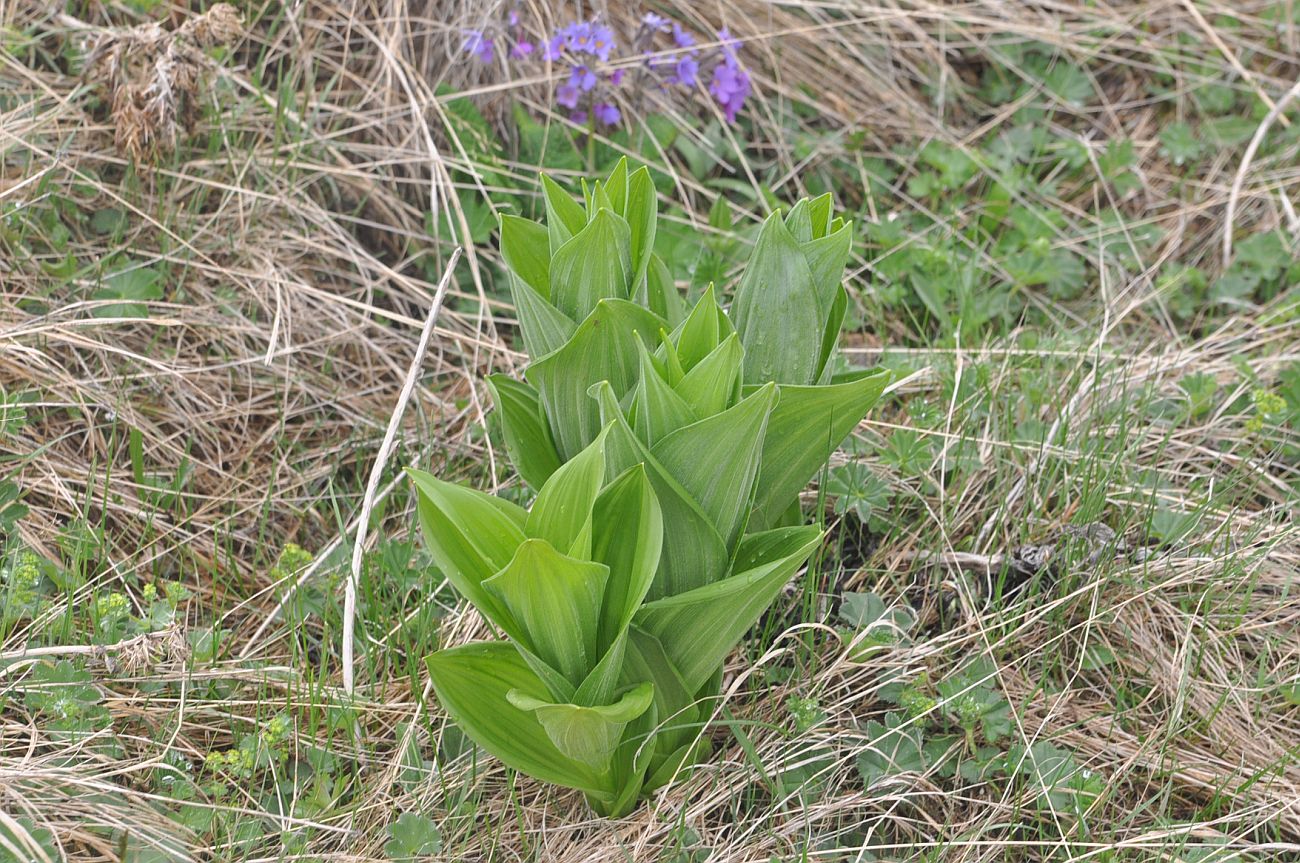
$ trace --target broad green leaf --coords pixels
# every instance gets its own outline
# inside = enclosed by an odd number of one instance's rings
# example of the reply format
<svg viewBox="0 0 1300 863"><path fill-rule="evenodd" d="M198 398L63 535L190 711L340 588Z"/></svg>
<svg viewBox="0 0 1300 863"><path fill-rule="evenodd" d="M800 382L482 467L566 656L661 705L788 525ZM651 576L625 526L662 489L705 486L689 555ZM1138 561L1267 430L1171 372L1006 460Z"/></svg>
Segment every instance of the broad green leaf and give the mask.
<svg viewBox="0 0 1300 863"><path fill-rule="evenodd" d="M562 555L543 539L528 539L521 544L512 560L499 572L483 582L483 588L499 600L517 620L522 631L516 639L528 650L557 671L575 687L580 684L597 661L596 640L603 594L609 570L603 565Z"/></svg>
<svg viewBox="0 0 1300 863"><path fill-rule="evenodd" d="M525 349L533 360L547 356L562 347L578 328L575 323L556 309L545 299L519 277L511 273L509 277L512 297L518 318Z"/></svg>
<svg viewBox="0 0 1300 863"><path fill-rule="evenodd" d="M609 574L601 614L598 643L601 650L608 649L627 628L650 588L661 557L664 533L662 510L652 488L644 462L628 469L602 491L594 509L592 560L608 566Z"/></svg>
<svg viewBox="0 0 1300 863"><path fill-rule="evenodd" d="M709 417L726 409L738 399L741 388L741 373L744 351L737 334L733 333L725 338L712 352L688 371L674 389L677 394L701 417Z"/></svg>
<svg viewBox="0 0 1300 863"><path fill-rule="evenodd" d="M775 524L801 491L879 399L890 378L888 371L872 371L846 383L817 386L780 385L780 398L771 415L763 447L762 460L755 492L754 511L749 525L751 530L762 530Z"/></svg>
<svg viewBox="0 0 1300 863"><path fill-rule="evenodd" d="M811 207L811 201L805 198L798 200L783 220L786 227L795 241L801 245L811 242L815 237Z"/></svg>
<svg viewBox="0 0 1300 863"><path fill-rule="evenodd" d="M829 232L833 202L830 192L807 201L808 206L809 220L811 225L813 238L820 238L826 236Z"/></svg>
<svg viewBox="0 0 1300 863"><path fill-rule="evenodd" d="M802 250L808 264L816 290L818 308L824 319L828 316L837 291L842 287L843 273L849 254L852 238L850 225L846 225L834 233L815 240L802 246Z"/></svg>
<svg viewBox="0 0 1300 863"><path fill-rule="evenodd" d="M685 375L676 347L670 335L666 331L660 330L660 343L656 351L656 357L664 373L665 381L671 386L675 387Z"/></svg>
<svg viewBox="0 0 1300 863"><path fill-rule="evenodd" d="M640 366L640 380L635 391L633 417L633 428L640 439L650 446L678 429L695 422L698 416L689 404L669 386L655 366L644 346L638 345Z"/></svg>
<svg viewBox="0 0 1300 863"><path fill-rule="evenodd" d="M612 472L620 472L643 463L662 511L665 542L658 570L648 595L653 598L686 590L704 583L711 575L725 571L728 557L727 547L709 517L675 477L659 462L636 436L626 420L608 383L602 381L591 389L599 404L602 418L615 421L607 442L607 469Z"/></svg>
<svg viewBox="0 0 1300 863"><path fill-rule="evenodd" d="M590 221L599 210L604 209L608 210L612 213L621 217L621 209L615 206L604 183L598 179L592 187L588 207L588 220Z"/></svg>
<svg viewBox="0 0 1300 863"><path fill-rule="evenodd" d="M613 798L607 780L587 765L565 755L558 750L534 714L514 707L506 696L511 692L539 699L547 699L547 688L513 648L504 641L472 644L433 653L426 661L434 688L440 702L460 728L476 743L512 768L546 782L579 789L596 797Z"/></svg>
<svg viewBox="0 0 1300 863"><path fill-rule="evenodd" d="M769 415L777 398L777 390L775 384L767 384L732 408L675 431L652 447L651 451L657 461L678 480L704 512L729 548L733 545L751 505L754 481L757 474Z"/></svg>
<svg viewBox="0 0 1300 863"><path fill-rule="evenodd" d="M671 661L659 639L633 625L629 631L630 636L624 664L624 683L648 681L654 684L654 701L658 722L656 745L659 751L656 761L699 737L703 729L700 721L702 706L696 699L694 690L689 690Z"/></svg>
<svg viewBox="0 0 1300 863"><path fill-rule="evenodd" d="M721 331L720 326L721 310L717 303L713 285L709 284L683 323L675 341L680 362L684 370L688 371L714 351L721 341Z"/></svg>
<svg viewBox="0 0 1300 863"><path fill-rule="evenodd" d="M626 157L621 157L604 182L603 186L612 209L620 215L625 215L628 198L629 180L628 161Z"/></svg>
<svg viewBox="0 0 1300 863"><path fill-rule="evenodd" d="M825 326L816 373L818 382L824 382L825 378L829 376L829 360L839 341L840 330L847 310L848 302L847 292L842 285L838 285L835 294Z"/></svg>
<svg viewBox="0 0 1300 863"><path fill-rule="evenodd" d="M676 286L671 273L667 266L657 254L649 253L645 280L642 284L644 294L638 293L638 300L656 314L665 320L670 327L676 327L685 317L684 302Z"/></svg>
<svg viewBox="0 0 1300 863"><path fill-rule="evenodd" d="M649 170L643 167L631 174L626 183L627 191L625 206L620 208L631 231L630 244L632 271L632 286L639 286L647 274L654 245L657 221L657 196Z"/></svg>
<svg viewBox="0 0 1300 863"><path fill-rule="evenodd" d="M582 207L560 186L544 173L541 178L545 200L547 224L551 255L555 254L561 246L583 229L587 222L587 217Z"/></svg>
<svg viewBox="0 0 1300 863"><path fill-rule="evenodd" d="M523 381L518 381L506 375L490 375L486 381L500 416L507 450L518 473L530 487L538 490L561 465L560 458L541 408L540 400L536 390Z"/></svg>
<svg viewBox="0 0 1300 863"><path fill-rule="evenodd" d="M431 819L413 812L403 812L396 820L389 825L389 840L385 843L384 851L390 861L412 861L418 858L436 855L442 849L442 837L436 823Z"/></svg>
<svg viewBox="0 0 1300 863"><path fill-rule="evenodd" d="M745 349L744 378L749 385L770 382L808 384L814 382L828 308L819 303L817 287L804 254L778 214L773 214L764 224L748 264L737 288L730 313Z"/></svg>
<svg viewBox="0 0 1300 863"><path fill-rule="evenodd" d="M546 227L528 219L511 215L502 215L500 229L500 246L503 258L508 268L531 287L544 299L548 299L550 294L549 270L551 257Z"/></svg>
<svg viewBox="0 0 1300 863"><path fill-rule="evenodd" d="M708 737L698 736L667 754L658 760L649 776L645 779L643 787L645 792L650 792L665 786L674 781L683 781L690 777L695 765L704 761L712 750L712 744Z"/></svg>
<svg viewBox="0 0 1300 863"><path fill-rule="evenodd" d="M613 774L613 758L627 724L647 711L653 701L653 686L649 683L642 683L626 693L615 704L593 707L554 703L519 690L510 691L506 696L514 707L534 713L555 745L563 754L587 765L600 774Z"/></svg>
<svg viewBox="0 0 1300 863"><path fill-rule="evenodd" d="M525 375L538 390L555 439L562 457L569 460L594 440L602 425L597 404L587 395L591 385L606 380L614 388L616 399L621 399L636 383L639 371L638 344L655 337L664 324L656 315L627 301L602 300L563 347L532 364Z"/></svg>
<svg viewBox="0 0 1300 863"><path fill-rule="evenodd" d="M601 207L584 229L562 246L552 258L550 267L551 303L562 313L574 320L583 320L602 299L628 299L631 288L630 232L626 222L610 209Z"/></svg>
<svg viewBox="0 0 1300 863"><path fill-rule="evenodd" d="M105 305L92 311L92 316L105 318L122 317L144 317L149 313L145 302L162 299L165 293L159 283L163 279L160 270L150 267L130 267L105 276L101 287L92 297L96 300L123 300L123 302Z"/></svg>
<svg viewBox="0 0 1300 863"><path fill-rule="evenodd" d="M554 472L540 490L525 523L525 533L531 538L546 540L549 544L563 553L584 559L590 554L592 507L602 486L606 469L604 438L603 432L585 449Z"/></svg>
<svg viewBox="0 0 1300 863"><path fill-rule="evenodd" d="M736 574L688 592L645 603L636 614L635 625L658 638L688 691L697 691L734 648L744 634L770 605L783 587L821 542L822 534L816 526L802 526L749 535L742 540L734 564Z"/></svg>
<svg viewBox="0 0 1300 863"><path fill-rule="evenodd" d="M648 709L635 719L625 728L618 752L614 755L614 769L612 787L620 789L616 798L607 808L599 801L594 801L593 810L606 817L620 817L631 811L643 786L645 774L656 753L658 714L653 700Z"/></svg>
<svg viewBox="0 0 1300 863"><path fill-rule="evenodd" d="M526 538L523 529L526 514L524 510L502 499L461 486L442 481L423 471L407 469L418 493L417 511L428 549L435 563L460 594L470 601L489 620L514 638L521 632L515 620L493 594L483 589L483 583L509 563Z"/></svg>
<svg viewBox="0 0 1300 863"><path fill-rule="evenodd" d="M622 676L627 641L626 632L614 641L582 682L570 693L556 696L557 700L584 706L607 704L617 689ZM552 687L553 694L556 688Z"/></svg>

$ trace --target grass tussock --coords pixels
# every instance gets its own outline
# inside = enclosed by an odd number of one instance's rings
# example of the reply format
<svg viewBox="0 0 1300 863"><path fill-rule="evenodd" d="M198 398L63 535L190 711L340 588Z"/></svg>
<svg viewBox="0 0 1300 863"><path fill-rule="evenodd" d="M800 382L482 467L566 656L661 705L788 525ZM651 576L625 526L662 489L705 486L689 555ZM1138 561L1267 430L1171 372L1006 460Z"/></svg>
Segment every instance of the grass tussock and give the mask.
<svg viewBox="0 0 1300 863"><path fill-rule="evenodd" d="M675 143L602 135L601 152L630 151L659 171L681 231L743 250L746 226L769 205L830 188L863 227L851 268L849 361L913 374L861 428L806 503L822 512L835 538L731 663L714 716L712 763L625 820L595 820L577 795L518 778L465 742L428 692L423 655L489 633L422 560L400 466L413 463L486 489L516 489L492 445L481 375L521 363L491 224L502 202L533 198L538 167L517 109L557 141L582 135L552 104L560 69L475 63L460 52L461 32L497 14L483 3L310 3L167 6L14 3L0 9L0 462L19 500L0 497L4 581L0 630L0 859L323 859L570 860L1285 861L1300 855L1300 654L1295 406L1300 348L1294 272L1300 113L1283 104L1234 194L1247 142L1299 77L1300 23L1289 3L773 4L751 0L653 5L704 33L726 24L741 40L756 86L742 126L722 126L707 101L647 88L619 96L633 132L663 118ZM341 595L361 495L446 260L465 248L379 496L361 587L356 698L340 690ZM568 18L568 6L521 4L522 25L540 36ZM647 9L619 2L595 10L627 34ZM694 250L678 281L735 275ZM719 196L732 199L734 232L710 218ZM434 833L394 830L402 812L426 818ZM859 613L868 592L906 618ZM582 174L593 143L555 173Z"/></svg>

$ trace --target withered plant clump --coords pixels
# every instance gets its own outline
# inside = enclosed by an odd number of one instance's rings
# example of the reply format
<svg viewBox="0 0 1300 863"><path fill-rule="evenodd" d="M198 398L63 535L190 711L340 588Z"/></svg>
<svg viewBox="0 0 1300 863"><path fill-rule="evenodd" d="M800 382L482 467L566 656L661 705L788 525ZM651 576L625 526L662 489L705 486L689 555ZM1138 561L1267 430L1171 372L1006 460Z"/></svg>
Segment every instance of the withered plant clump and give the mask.
<svg viewBox="0 0 1300 863"><path fill-rule="evenodd" d="M99 79L110 97L115 146L135 160L175 149L181 129L190 134L200 117L201 88L212 62L204 52L214 46L231 44L244 32L241 14L231 4L217 3L205 13L188 19L176 29L167 29L161 22L152 22L127 29L104 31L92 38L84 75Z"/></svg>

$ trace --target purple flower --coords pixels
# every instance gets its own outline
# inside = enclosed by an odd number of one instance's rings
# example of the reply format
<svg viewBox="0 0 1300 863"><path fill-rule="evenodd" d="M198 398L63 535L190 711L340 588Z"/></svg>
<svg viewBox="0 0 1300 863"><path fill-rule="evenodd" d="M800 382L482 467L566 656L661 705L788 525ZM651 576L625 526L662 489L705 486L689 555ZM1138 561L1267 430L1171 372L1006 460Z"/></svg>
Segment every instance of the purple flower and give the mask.
<svg viewBox="0 0 1300 863"><path fill-rule="evenodd" d="M492 62L494 55L494 43L490 37L485 37L481 31L475 30L463 30L463 34L465 38L460 49L465 52L474 54L481 62L488 63Z"/></svg>
<svg viewBox="0 0 1300 863"><path fill-rule="evenodd" d="M584 92L589 92L597 85L597 76L589 67L584 64L574 66L571 72L569 83Z"/></svg>
<svg viewBox="0 0 1300 863"><path fill-rule="evenodd" d="M512 9L508 15L508 22L511 27L517 26L519 22L519 16L517 10Z"/></svg>
<svg viewBox="0 0 1300 863"><path fill-rule="evenodd" d="M565 36L558 34L548 41L542 55L544 60L552 62L559 60L562 55L565 42Z"/></svg>
<svg viewBox="0 0 1300 863"><path fill-rule="evenodd" d="M724 27L719 29L718 36L723 51L726 57L727 62L732 65L738 65L739 62L736 50L741 42L730 34L729 28Z"/></svg>
<svg viewBox="0 0 1300 863"><path fill-rule="evenodd" d="M624 78L626 70L621 68L613 72L610 77L610 83L614 86L619 86L622 82Z"/></svg>
<svg viewBox="0 0 1300 863"><path fill-rule="evenodd" d="M687 55L680 58L675 65L673 73L669 78L669 82L686 86L694 86L698 80L699 64L693 55Z"/></svg>
<svg viewBox="0 0 1300 863"><path fill-rule="evenodd" d="M722 62L715 67L709 90L723 110L728 123L732 123L743 106L751 90L751 77L740 64L737 52L738 40L732 37L728 29L724 27L718 31L718 36L724 56Z"/></svg>
<svg viewBox="0 0 1300 863"><path fill-rule="evenodd" d="M577 52L588 53L592 42L592 25L587 22L572 22L560 31L565 36L565 44L569 49Z"/></svg>
<svg viewBox="0 0 1300 863"><path fill-rule="evenodd" d="M511 57L515 59L522 59L533 53L535 46L531 42L524 40L519 40L513 46L510 53Z"/></svg>
<svg viewBox="0 0 1300 863"><path fill-rule="evenodd" d="M616 43L613 31L607 25L594 26L591 32L591 53L595 54L602 62L607 62Z"/></svg>
<svg viewBox="0 0 1300 863"><path fill-rule="evenodd" d="M594 106L594 112L596 119L606 126L612 126L618 124L621 118L621 114L618 108L612 104L604 103L599 103Z"/></svg>
<svg viewBox="0 0 1300 863"><path fill-rule="evenodd" d="M746 71L729 59L714 69L713 78L709 89L723 110L728 123L733 123L750 92L750 77Z"/></svg>
<svg viewBox="0 0 1300 863"><path fill-rule="evenodd" d="M684 29L677 22L673 22L672 27L673 39L678 48L688 48L694 45L696 41L693 35Z"/></svg>
<svg viewBox="0 0 1300 863"><path fill-rule="evenodd" d="M571 121L576 124L582 125L587 123L588 117L588 113L585 111L580 111L576 110L571 112L569 116Z"/></svg>
<svg viewBox="0 0 1300 863"><path fill-rule="evenodd" d="M577 107L579 96L579 89L574 85L570 83L559 86L556 91L556 102L561 106L572 109Z"/></svg>
<svg viewBox="0 0 1300 863"><path fill-rule="evenodd" d="M644 15L642 19L642 23L649 28L656 31L662 31L666 29L669 22L666 18L651 12Z"/></svg>

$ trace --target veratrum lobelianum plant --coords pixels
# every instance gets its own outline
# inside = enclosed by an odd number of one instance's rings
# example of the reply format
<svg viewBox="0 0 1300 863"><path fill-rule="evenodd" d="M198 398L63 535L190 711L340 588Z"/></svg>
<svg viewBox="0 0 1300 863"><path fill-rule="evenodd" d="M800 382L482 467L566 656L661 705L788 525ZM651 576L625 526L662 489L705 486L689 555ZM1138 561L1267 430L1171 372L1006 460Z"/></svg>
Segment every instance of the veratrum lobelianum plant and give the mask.
<svg viewBox="0 0 1300 863"><path fill-rule="evenodd" d="M505 763L536 778L582 790L597 813L621 816L644 796L686 773L708 754L707 726L720 685L723 661L823 540L819 528L804 523L797 496L881 395L889 374L879 370L832 377L829 363L848 301L841 284L851 227L832 215L829 196L803 202L765 221L730 308L723 310L711 286L688 311L653 247L658 205L649 172L620 163L607 180L585 186L581 204L543 175L547 224L505 215L500 236L529 365L522 381L496 374L488 379L515 470L538 493L530 509L414 471L421 525L438 568L506 639L438 651L427 659L433 685L444 708L472 739Z"/></svg>

